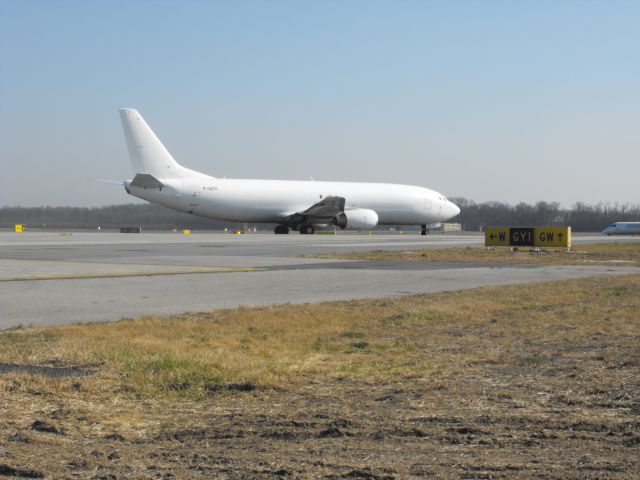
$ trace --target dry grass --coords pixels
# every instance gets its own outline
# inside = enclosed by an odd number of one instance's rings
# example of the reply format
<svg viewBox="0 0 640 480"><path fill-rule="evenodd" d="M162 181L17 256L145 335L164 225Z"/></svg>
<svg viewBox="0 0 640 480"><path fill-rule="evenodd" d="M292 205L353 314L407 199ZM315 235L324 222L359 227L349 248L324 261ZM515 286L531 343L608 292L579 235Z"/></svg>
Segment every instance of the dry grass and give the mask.
<svg viewBox="0 0 640 480"><path fill-rule="evenodd" d="M284 305L261 308L242 308L168 317L145 317L102 323L47 327L19 328L0 332L0 362L39 365L81 365L97 368L96 393L117 389L145 396L201 396L217 384L247 382L270 387L280 387L318 377L343 376L385 380L400 375L431 376L434 372L445 373L455 365L476 358L485 359L504 354L506 345L495 346L492 335L504 335L522 340L546 332L554 336L560 328L572 332L572 338L577 339L602 331L603 324L595 319L609 318L610 302L631 296L636 299L640 290L639 277L631 276L623 279L601 278L577 282L538 285L483 288L479 290L415 296L375 301L367 300L306 305ZM470 336L461 356L430 342L457 327L471 332L476 324L484 324L495 319L484 339ZM617 329L637 329L635 302L629 307L619 306L618 317L627 323L615 325ZM526 316L527 322L517 321L517 314ZM508 317L512 320L506 323L495 320Z"/></svg>
<svg viewBox="0 0 640 480"><path fill-rule="evenodd" d="M410 477L473 478L525 478L554 475L558 478L631 478L637 470L640 446L640 275L629 275L388 299L217 311L164 318L148 317L98 324L16 329L0 332L0 362L47 365L90 365L98 371L92 377L51 379L36 375L14 374L0 376L0 443L9 453L11 468L49 473L51 477L75 476L90 478L113 473L119 477L160 478L164 473L193 478L275 478L286 474L301 478L335 478L341 474L357 478L406 478ZM53 425L60 433L35 432L31 425L36 419Z"/></svg>
<svg viewBox="0 0 640 480"><path fill-rule="evenodd" d="M508 247L500 247L490 250L483 247L443 248L432 248L404 251L390 251L378 250L362 252L329 253L307 256L311 258L360 260L370 260L444 262L467 262L480 263L562 265L609 265L640 266L640 242L583 244L574 247L570 253L562 249L544 249L538 253L531 249L521 247L512 253Z"/></svg>

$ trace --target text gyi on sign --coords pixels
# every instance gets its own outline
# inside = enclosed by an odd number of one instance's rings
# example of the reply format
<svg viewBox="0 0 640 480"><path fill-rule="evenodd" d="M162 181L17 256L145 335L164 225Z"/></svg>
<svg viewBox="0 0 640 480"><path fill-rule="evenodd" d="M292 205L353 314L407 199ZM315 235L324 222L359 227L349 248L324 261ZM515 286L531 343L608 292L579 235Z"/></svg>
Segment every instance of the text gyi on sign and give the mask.
<svg viewBox="0 0 640 480"><path fill-rule="evenodd" d="M571 245L571 227L487 227L485 230L485 246L523 246L546 247L569 248Z"/></svg>

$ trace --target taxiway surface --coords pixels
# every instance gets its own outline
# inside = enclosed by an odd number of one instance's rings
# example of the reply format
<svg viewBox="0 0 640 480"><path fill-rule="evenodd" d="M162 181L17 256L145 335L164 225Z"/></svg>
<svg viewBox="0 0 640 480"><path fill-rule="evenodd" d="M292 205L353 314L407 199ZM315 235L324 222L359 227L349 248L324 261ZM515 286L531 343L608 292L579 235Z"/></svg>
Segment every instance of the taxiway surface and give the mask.
<svg viewBox="0 0 640 480"><path fill-rule="evenodd" d="M483 245L482 235L431 235L425 239L415 234L372 235L360 234L319 235L298 235L199 233L184 235L173 233L124 234L101 232L28 232L22 233L0 232L0 329L23 324L44 325L107 320L144 315L161 315L205 311L217 308L377 297L462 289L488 285L498 285L577 278L601 274L619 274L639 271L635 268L584 266L529 266L441 263L321 260L301 258L302 255L328 252L385 249L406 250L427 247ZM575 237L575 243L606 240L601 236Z"/></svg>

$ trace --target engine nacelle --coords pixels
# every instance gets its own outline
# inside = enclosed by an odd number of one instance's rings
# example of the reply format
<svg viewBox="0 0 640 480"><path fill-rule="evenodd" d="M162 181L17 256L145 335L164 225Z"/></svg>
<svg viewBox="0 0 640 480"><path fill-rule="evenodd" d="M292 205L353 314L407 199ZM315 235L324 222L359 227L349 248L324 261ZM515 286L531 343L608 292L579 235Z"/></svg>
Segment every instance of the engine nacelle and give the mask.
<svg viewBox="0 0 640 480"><path fill-rule="evenodd" d="M378 223L378 216L375 211L368 209L357 209L346 210L335 217L333 221L335 225L343 229L350 229L359 230L357 229L369 230L373 229Z"/></svg>

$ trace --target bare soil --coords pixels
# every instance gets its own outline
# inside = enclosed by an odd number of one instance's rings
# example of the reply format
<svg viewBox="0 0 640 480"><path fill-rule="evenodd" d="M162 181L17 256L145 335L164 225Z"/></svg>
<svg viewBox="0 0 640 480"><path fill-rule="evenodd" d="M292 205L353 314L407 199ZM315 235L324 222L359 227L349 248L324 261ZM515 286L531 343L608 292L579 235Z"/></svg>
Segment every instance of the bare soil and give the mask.
<svg viewBox="0 0 640 480"><path fill-rule="evenodd" d="M601 361L562 361L552 354L534 367L492 368L479 377L460 376L427 383L406 377L384 383L334 380L313 382L299 388L211 396L204 401L171 403L142 400L134 407L143 422L153 425L128 434L103 430L82 410L69 409L52 398L35 400L42 405L31 418L16 422L1 422L0 474L15 469L9 476L31 478L99 478L390 478L556 478L561 479L638 478L640 466L640 409L638 384L624 390L606 391L587 389L579 379L587 369L619 369L638 379L637 358L635 364L604 365ZM573 352L580 356L586 345Z"/></svg>

